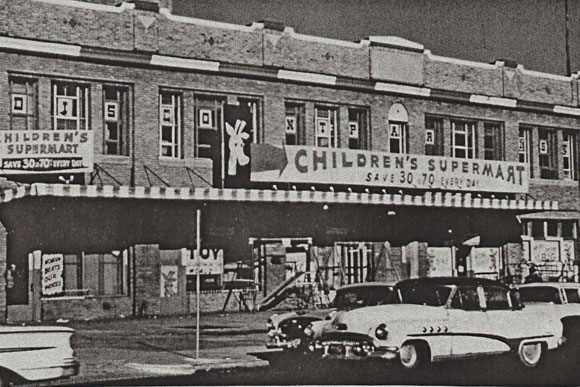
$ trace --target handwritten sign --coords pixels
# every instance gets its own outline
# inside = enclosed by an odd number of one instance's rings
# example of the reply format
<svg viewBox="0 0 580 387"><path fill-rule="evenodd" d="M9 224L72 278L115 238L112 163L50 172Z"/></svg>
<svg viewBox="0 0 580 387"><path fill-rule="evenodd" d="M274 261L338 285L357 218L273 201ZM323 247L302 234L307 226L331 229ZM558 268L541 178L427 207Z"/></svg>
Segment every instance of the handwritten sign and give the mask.
<svg viewBox="0 0 580 387"><path fill-rule="evenodd" d="M0 131L0 175L12 174L78 172L90 172L93 168L93 132L89 130L41 130L39 131Z"/></svg>
<svg viewBox="0 0 580 387"><path fill-rule="evenodd" d="M460 191L477 191L523 193L528 192L529 182L528 165L523 163L475 159L462 159L434 156L407 154L398 154L337 148L327 148L303 146L289 146L279 147L268 144L251 144L251 181L256 182L287 182L317 184L336 184L420 189L438 189Z"/></svg>
<svg viewBox="0 0 580 387"><path fill-rule="evenodd" d="M63 273L64 269L64 258L62 254L44 254L42 257L42 262L41 271L42 275L41 282L41 290L43 295L53 295L62 293L64 289Z"/></svg>

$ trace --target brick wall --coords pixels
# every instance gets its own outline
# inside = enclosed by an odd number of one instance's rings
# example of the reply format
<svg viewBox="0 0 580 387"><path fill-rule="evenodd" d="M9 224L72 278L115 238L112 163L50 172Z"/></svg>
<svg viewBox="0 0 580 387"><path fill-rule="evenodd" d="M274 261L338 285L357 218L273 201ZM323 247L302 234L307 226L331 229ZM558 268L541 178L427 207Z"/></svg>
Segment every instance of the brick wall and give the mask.
<svg viewBox="0 0 580 387"><path fill-rule="evenodd" d="M6 298L6 277L5 275L7 267L7 233L6 229L0 221L0 323L5 323L7 317L6 313L7 309Z"/></svg>
<svg viewBox="0 0 580 387"><path fill-rule="evenodd" d="M132 308L132 301L130 297L110 297L98 296L100 297L77 299L46 299L42 301L42 321L54 321L61 318L65 319L80 320L127 317L131 316Z"/></svg>

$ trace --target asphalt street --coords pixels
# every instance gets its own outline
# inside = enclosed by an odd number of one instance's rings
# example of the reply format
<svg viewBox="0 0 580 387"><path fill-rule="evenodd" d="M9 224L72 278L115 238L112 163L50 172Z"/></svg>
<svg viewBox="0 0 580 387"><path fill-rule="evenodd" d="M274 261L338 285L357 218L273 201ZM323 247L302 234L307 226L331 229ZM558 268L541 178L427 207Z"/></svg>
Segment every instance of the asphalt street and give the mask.
<svg viewBox="0 0 580 387"><path fill-rule="evenodd" d="M539 367L531 369L522 367L516 358L508 356L490 357L478 359L436 363L423 370L413 371L404 370L396 365L387 365L381 361L367 362L353 362L316 360L298 353L293 354L269 352L253 353L258 357L269 360L270 365L266 367L200 371L190 375L170 376L104 381L98 384L103 386L126 385L347 385L490 385L578 385L580 381L580 372L577 367L577 359L571 359L565 352L554 351ZM83 383L72 386L88 386L96 384Z"/></svg>

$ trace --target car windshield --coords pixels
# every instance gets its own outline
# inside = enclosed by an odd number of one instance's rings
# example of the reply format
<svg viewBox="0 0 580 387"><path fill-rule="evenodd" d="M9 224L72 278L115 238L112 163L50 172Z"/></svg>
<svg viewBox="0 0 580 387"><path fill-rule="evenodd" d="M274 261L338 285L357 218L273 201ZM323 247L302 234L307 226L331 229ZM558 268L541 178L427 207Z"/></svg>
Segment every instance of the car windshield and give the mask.
<svg viewBox="0 0 580 387"><path fill-rule="evenodd" d="M445 305L449 297L451 291L451 287L426 283L409 283L411 284L399 285L398 290L400 297L400 301L405 304L412 304L434 306L441 306Z"/></svg>
<svg viewBox="0 0 580 387"><path fill-rule="evenodd" d="M556 288L541 286L543 287L524 287L519 289L520 296L520 300L524 303L529 302L534 302L551 303L560 304L561 302L558 289Z"/></svg>
<svg viewBox="0 0 580 387"><path fill-rule="evenodd" d="M344 289L339 289L333 302L333 306L340 309L350 308L354 307L371 306L385 304L390 302L392 290L389 286L362 286L360 287L355 287Z"/></svg>

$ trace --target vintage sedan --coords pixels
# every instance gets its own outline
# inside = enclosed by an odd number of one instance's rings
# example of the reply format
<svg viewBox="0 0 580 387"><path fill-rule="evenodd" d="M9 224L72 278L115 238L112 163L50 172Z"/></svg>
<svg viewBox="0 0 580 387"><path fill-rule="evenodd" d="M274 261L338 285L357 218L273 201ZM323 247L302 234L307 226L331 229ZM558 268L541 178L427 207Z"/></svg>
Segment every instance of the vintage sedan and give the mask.
<svg viewBox="0 0 580 387"><path fill-rule="evenodd" d="M406 369L415 369L433 361L513 352L518 355L523 365L533 367L539 364L545 352L561 345L563 341L562 323L554 315L543 313L534 313L523 308L507 287L496 281L474 278L423 278L400 281L394 288L400 303L361 308L346 312L340 312L325 326L322 336L310 346L311 351L319 353L325 358L356 359L380 358L390 361L399 361Z"/></svg>
<svg viewBox="0 0 580 387"><path fill-rule="evenodd" d="M536 311L539 313L550 313L557 317L562 321L564 328L564 335L567 340L567 348L576 347L575 350L580 352L580 319L580 284L571 282L537 282L519 285L517 289L521 301L525 304L527 309Z"/></svg>
<svg viewBox="0 0 580 387"><path fill-rule="evenodd" d="M47 326L0 326L0 385L5 385L15 382L33 382L70 377L79 373L79 363L75 358L75 354L69 342L75 330L67 327Z"/></svg>
<svg viewBox="0 0 580 387"><path fill-rule="evenodd" d="M267 327L269 340L266 344L267 348L295 349L307 343L305 339L317 337L320 328L339 310L344 310L388 303L392 298L392 285L379 282L368 282L345 285L338 289L335 297L328 308L311 311L292 311L285 313L272 315L268 320Z"/></svg>

